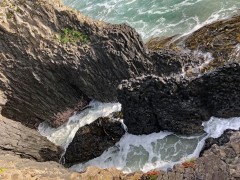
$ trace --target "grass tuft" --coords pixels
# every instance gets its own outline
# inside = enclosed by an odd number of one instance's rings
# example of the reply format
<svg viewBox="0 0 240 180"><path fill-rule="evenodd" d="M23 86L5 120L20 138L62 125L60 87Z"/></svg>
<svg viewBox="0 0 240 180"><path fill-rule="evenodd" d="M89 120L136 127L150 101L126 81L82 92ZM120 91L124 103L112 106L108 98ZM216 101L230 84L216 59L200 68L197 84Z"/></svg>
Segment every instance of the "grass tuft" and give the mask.
<svg viewBox="0 0 240 180"><path fill-rule="evenodd" d="M65 28L62 33L60 39L61 43L75 43L80 42L85 44L88 43L88 37L84 34L83 34L80 32L72 29L66 28Z"/></svg>

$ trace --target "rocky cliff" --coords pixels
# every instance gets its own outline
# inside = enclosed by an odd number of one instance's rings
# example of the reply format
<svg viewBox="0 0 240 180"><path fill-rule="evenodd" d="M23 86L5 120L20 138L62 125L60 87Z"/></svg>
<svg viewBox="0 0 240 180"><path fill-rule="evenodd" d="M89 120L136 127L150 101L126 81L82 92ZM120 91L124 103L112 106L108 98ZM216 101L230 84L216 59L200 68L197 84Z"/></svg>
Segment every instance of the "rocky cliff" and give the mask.
<svg viewBox="0 0 240 180"><path fill-rule="evenodd" d="M29 127L36 127L41 121L48 121L52 126L56 127L65 122L72 115L74 111L79 111L87 105L90 99L93 99L106 102L117 100L116 89L121 80L140 75L151 70L151 64L147 59L146 53L142 42L139 36L134 29L126 25L113 25L102 22L94 21L71 9L64 7L61 3L54 1L35 0L17 1L11 0L1 2L0 25L0 69L1 77L0 82L2 115L6 117L20 122Z"/></svg>
<svg viewBox="0 0 240 180"><path fill-rule="evenodd" d="M98 168L88 168L83 174L72 172L58 164L62 150L44 138L35 130L40 122L46 121L54 127L62 126L74 112L82 111L91 99L107 102L119 100L123 105L123 115L130 132L138 134L155 132L161 130L171 130L183 134L201 132L200 122L213 115L221 117L239 116L240 98L239 52L238 48L239 38L239 16L207 26L188 37L174 41L170 46L169 43L174 37L150 44L146 48L137 32L126 24L114 25L98 21L94 21L74 10L66 7L58 0L1 0L0 5L0 134L0 179L7 179L130 179L150 178L155 173L145 174L141 172L126 175L115 169L102 170ZM171 172L157 172L158 178L177 179L212 179L216 177L220 179L239 179L239 132L234 132L229 138L229 142L216 145L210 144L203 156L192 163L187 162L174 168ZM101 118L96 122L80 129L70 147L73 152L86 147L79 137L84 136L96 143L101 135L105 140L101 147L96 149L99 154L119 139L123 133L119 123L108 124L109 118ZM207 39L207 44L201 44L201 51L209 50L214 59L203 59L194 55L201 38ZM206 38L216 25L219 29L215 32L220 35L215 37L225 40L218 43L216 39ZM73 163L75 157L70 154L69 164ZM224 53L224 48L227 43L231 47ZM91 158L96 157L96 153L85 155ZM179 42L185 42L185 47L179 46ZM87 159L80 157L77 162ZM121 83L118 92L116 87Z"/></svg>

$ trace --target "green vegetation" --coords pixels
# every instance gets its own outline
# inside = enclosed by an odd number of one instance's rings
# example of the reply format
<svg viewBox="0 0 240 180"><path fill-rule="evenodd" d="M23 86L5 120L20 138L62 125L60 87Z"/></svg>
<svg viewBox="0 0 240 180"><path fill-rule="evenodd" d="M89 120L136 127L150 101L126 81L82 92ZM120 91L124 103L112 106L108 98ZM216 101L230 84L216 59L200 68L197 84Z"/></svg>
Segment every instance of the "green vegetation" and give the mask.
<svg viewBox="0 0 240 180"><path fill-rule="evenodd" d="M14 12L10 10L11 11L8 11L7 15L7 19L12 19L14 16Z"/></svg>
<svg viewBox="0 0 240 180"><path fill-rule="evenodd" d="M5 168L0 167L0 173L2 173L7 169Z"/></svg>
<svg viewBox="0 0 240 180"><path fill-rule="evenodd" d="M24 13L18 6L16 10L19 14L23 14Z"/></svg>
<svg viewBox="0 0 240 180"><path fill-rule="evenodd" d="M7 0L2 0L4 1L0 2L0 6L3 7L7 6Z"/></svg>
<svg viewBox="0 0 240 180"><path fill-rule="evenodd" d="M88 42L88 40L87 36L78 31L72 29L66 28L63 30L63 34L62 32L60 39L61 43L75 43L80 42L84 43L84 44Z"/></svg>

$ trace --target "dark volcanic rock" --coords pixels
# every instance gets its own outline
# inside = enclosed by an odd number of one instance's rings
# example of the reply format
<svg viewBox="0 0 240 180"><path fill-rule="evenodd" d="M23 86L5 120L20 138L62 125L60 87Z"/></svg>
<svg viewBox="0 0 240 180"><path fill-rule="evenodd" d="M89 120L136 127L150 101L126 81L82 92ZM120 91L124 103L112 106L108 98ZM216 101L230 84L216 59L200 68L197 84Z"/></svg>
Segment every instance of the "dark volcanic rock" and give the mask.
<svg viewBox="0 0 240 180"><path fill-rule="evenodd" d="M68 147L64 156L64 162L67 166L70 165L86 161L95 158L99 156L106 150L112 146L117 142L119 141L122 136L125 132L119 119L114 119L122 114L116 113L112 115L114 116L99 118L97 120L90 124L80 128L77 132L73 140Z"/></svg>
<svg viewBox="0 0 240 180"><path fill-rule="evenodd" d="M236 133L236 130L226 129L228 130L225 130L223 134L218 138L213 138L211 137L206 139L205 142L205 143L200 153L200 156L202 156L205 151L211 148L213 144L215 144L219 146L222 146L230 141L230 138L235 131Z"/></svg>
<svg viewBox="0 0 240 180"><path fill-rule="evenodd" d="M124 117L124 122L128 128L128 133L139 134L148 134L153 132L157 132L161 130L167 130L182 134L189 134L198 133L203 131L201 124L212 116L227 118L232 117L240 116L240 67L238 63L227 65L215 71L208 73L196 78L184 78L180 77L172 78L163 78L155 76L145 76L125 81L119 86L119 100L122 105L122 110Z"/></svg>
<svg viewBox="0 0 240 180"><path fill-rule="evenodd" d="M177 74L182 72L182 69L184 65L184 61L191 58L186 57L188 56L182 56L184 55L173 51L160 50L162 51L150 52L149 54L151 61L154 65L154 72L159 75L162 76L169 76L173 74Z"/></svg>
<svg viewBox="0 0 240 180"><path fill-rule="evenodd" d="M36 127L41 121L47 121L53 126L58 126L67 121L74 111L81 110L88 103L90 99L94 99L105 102L116 101L117 97L116 89L121 80L137 76L152 69L151 64L148 60L142 41L136 31L132 28L126 25L113 25L102 22L94 21L86 17L78 12L63 6L59 2L38 0L16 1L8 0L1 9L3 19L0 22L0 90L1 97L5 100L1 103L3 116L20 122L29 127ZM75 42L63 42L62 38L63 32L70 33L70 29L76 31L88 39L83 42L75 38Z"/></svg>
<svg viewBox="0 0 240 180"><path fill-rule="evenodd" d="M163 77L169 77L176 76L180 74L183 74L189 77L192 76L196 76L200 74L200 68L202 65L207 59L205 59L197 54L192 53L185 50L181 52L175 50L167 49L160 49L162 50L150 51L149 52L149 59L153 64L153 71L152 69L153 74ZM192 73L189 72L190 68L192 71Z"/></svg>

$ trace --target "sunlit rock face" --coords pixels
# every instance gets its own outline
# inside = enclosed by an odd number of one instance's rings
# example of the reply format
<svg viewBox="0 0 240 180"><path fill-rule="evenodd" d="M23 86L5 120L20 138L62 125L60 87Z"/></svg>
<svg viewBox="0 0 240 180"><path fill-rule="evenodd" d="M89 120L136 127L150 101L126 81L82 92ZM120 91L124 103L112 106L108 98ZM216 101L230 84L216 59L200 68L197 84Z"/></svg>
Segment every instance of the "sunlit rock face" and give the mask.
<svg viewBox="0 0 240 180"><path fill-rule="evenodd" d="M65 7L60 2L39 0L32 1L28 0L23 2L10 0L11 1L5 1L1 7L0 40L0 67L1 79L0 88L6 102L2 106L2 114L7 117L21 122L30 128L37 127L40 122L47 121L53 126L57 127L67 121L69 117L73 115L75 111L80 111L93 99L105 102L117 101L117 96L116 89L121 80L140 75L146 72L150 72L152 65L148 60L143 43L138 33L132 28L127 25L114 25L98 21L94 21L75 10Z"/></svg>

